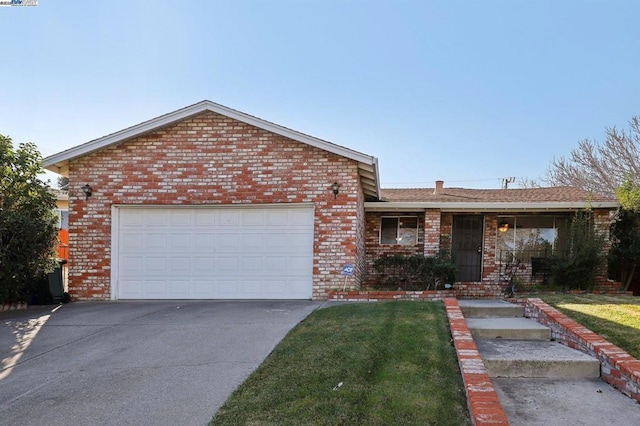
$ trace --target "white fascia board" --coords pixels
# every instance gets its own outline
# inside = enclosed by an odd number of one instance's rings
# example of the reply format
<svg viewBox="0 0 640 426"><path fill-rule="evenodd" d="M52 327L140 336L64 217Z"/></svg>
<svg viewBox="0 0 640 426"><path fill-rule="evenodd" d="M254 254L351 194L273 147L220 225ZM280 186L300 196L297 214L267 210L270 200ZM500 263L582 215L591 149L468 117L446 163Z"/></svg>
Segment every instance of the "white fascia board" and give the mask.
<svg viewBox="0 0 640 426"><path fill-rule="evenodd" d="M206 111L211 111L223 115L268 131L365 164L372 165L376 162L375 158L359 152L277 125L210 101L202 101L198 103L158 117L86 143L45 158L43 162L44 168L56 171L60 170L60 165L71 159L82 156L128 139L140 136L154 131L171 124Z"/></svg>
<svg viewBox="0 0 640 426"><path fill-rule="evenodd" d="M365 202L365 211L416 211L428 209L437 209L443 212L474 211L490 211L494 212L523 211L566 211L583 209L588 208L603 208L614 209L619 207L619 203L614 201L608 202L537 202L533 203L519 202L485 202L487 203L460 202Z"/></svg>
<svg viewBox="0 0 640 426"><path fill-rule="evenodd" d="M380 177L379 170L378 159L374 157L373 160L374 160L373 165L375 169L375 177L376 193L376 197L379 198L381 193L380 186Z"/></svg>

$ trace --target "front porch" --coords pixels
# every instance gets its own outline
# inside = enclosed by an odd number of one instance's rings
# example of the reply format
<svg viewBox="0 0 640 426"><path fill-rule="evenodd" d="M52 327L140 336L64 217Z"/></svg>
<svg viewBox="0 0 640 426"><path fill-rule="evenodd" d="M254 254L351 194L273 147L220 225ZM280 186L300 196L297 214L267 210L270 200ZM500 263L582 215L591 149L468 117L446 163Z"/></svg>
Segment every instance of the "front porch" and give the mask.
<svg viewBox="0 0 640 426"><path fill-rule="evenodd" d="M502 298L509 293L508 287L513 286L517 292L549 290L549 277L548 260L550 256L568 250L569 228L577 210L552 212L516 211L453 212L440 209L422 209L390 212L382 211L366 211L366 271L361 290L373 292L372 298L441 299L445 294L449 297L466 298ZM425 288L423 292L410 291L403 295L394 290L407 288L389 286L389 279L374 267L376 260L386 256L432 256L442 251L450 252L458 272L457 279L451 290L445 290L441 287ZM594 209L590 215L591 224L601 235L608 236L609 226L609 209ZM620 283L608 279L604 263L597 275L593 289L600 292L617 292ZM347 298L360 295L344 294L336 297ZM389 296L381 296L380 290L388 290ZM607 238L601 250L608 250Z"/></svg>

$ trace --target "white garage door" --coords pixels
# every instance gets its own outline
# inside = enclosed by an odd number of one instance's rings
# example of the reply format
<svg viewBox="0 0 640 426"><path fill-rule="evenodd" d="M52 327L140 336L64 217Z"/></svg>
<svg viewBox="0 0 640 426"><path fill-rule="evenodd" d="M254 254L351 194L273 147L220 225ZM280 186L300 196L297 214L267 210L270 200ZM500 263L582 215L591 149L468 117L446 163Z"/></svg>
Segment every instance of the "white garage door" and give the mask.
<svg viewBox="0 0 640 426"><path fill-rule="evenodd" d="M314 217L313 206L244 207L234 208L221 207L159 208L117 207L114 213L114 230L117 234L114 239L114 297L120 299L307 299L312 297L313 226Z"/></svg>

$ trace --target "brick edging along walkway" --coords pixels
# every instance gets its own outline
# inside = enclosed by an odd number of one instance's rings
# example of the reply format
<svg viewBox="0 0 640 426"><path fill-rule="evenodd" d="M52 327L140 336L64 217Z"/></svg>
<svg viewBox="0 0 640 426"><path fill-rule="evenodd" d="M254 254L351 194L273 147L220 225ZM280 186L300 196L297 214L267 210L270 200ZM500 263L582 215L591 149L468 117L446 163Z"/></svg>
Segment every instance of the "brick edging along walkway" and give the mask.
<svg viewBox="0 0 640 426"><path fill-rule="evenodd" d="M509 425L507 417L479 353L477 347L460 309L458 301L452 298L446 298L444 303L451 330L453 341L455 347L467 397L467 403L473 425L477 426L492 425Z"/></svg>
<svg viewBox="0 0 640 426"><path fill-rule="evenodd" d="M598 335L537 298L531 298L523 301L518 300L525 308L525 316L534 320L550 328L552 332L552 338L566 346L573 348L599 359L601 364L601 378L624 394L640 402L640 362L623 350Z"/></svg>

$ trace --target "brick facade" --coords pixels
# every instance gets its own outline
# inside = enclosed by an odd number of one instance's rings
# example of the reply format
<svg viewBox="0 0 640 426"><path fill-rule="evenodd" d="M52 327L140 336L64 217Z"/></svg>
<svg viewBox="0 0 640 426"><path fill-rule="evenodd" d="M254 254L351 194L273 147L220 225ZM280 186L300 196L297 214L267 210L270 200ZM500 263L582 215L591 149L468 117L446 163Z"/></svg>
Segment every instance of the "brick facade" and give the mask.
<svg viewBox="0 0 640 426"><path fill-rule="evenodd" d="M451 248L454 213L441 211L437 209L427 209L423 212L404 213L394 212L367 212L366 247L367 274L364 281L367 286L376 286L378 275L373 268L374 261L381 256L394 255L409 255L422 254L426 256L436 254L440 249L447 250ZM484 225L481 282L473 282L457 283L454 287L454 293L456 297L467 298L503 298L506 284L504 273L498 260L497 245L499 214L494 212L488 212L482 214ZM384 216L418 216L420 225L418 244L412 246L390 245L379 245L380 218ZM594 214L594 225L600 234L606 237L605 249L609 248L608 236L609 224L609 209L595 209ZM596 280L596 290L615 290L619 287L619 283L606 279L606 265L603 265L602 271ZM517 273L530 279L532 273L531 266L522 264L522 269Z"/></svg>
<svg viewBox="0 0 640 426"><path fill-rule="evenodd" d="M349 287L357 289L365 270L364 195L361 187L357 162L267 131L213 112L208 111L146 135L71 160L69 165L70 191L69 267L69 287L71 296L78 299L109 299L111 295L111 210L113 204L136 205L220 205L310 203L315 204L313 278L313 299L324 299L330 289L343 288L344 279L339 270L344 263L356 263L356 274L349 283ZM87 183L93 187L93 195L86 200L80 188ZM340 193L336 199L330 189L333 181L340 183Z"/></svg>

